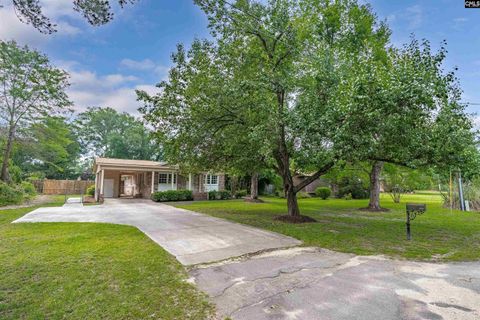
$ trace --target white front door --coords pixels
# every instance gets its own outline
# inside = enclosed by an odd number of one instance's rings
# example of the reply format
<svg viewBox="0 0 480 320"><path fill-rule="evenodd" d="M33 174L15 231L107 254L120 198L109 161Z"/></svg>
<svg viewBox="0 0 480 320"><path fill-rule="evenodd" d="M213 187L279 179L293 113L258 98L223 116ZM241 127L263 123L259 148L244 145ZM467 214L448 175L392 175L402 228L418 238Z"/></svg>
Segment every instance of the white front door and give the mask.
<svg viewBox="0 0 480 320"><path fill-rule="evenodd" d="M111 198L113 197L114 181L113 179L104 179L104 198Z"/></svg>

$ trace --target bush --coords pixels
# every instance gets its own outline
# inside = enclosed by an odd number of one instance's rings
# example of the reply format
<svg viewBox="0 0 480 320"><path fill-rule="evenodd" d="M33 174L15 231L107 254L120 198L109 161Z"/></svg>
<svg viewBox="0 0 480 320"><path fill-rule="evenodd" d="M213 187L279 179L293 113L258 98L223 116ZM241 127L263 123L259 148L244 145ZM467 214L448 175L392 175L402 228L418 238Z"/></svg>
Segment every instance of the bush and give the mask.
<svg viewBox="0 0 480 320"><path fill-rule="evenodd" d="M298 192L297 194L297 198L300 199L311 198L311 196L306 192Z"/></svg>
<svg viewBox="0 0 480 320"><path fill-rule="evenodd" d="M93 197L95 194L95 185L93 185L89 186L86 190L86 194Z"/></svg>
<svg viewBox="0 0 480 320"><path fill-rule="evenodd" d="M180 201L188 201L193 200L193 192L190 190L168 190L166 191L161 191L155 192L151 195L151 199L156 202Z"/></svg>
<svg viewBox="0 0 480 320"><path fill-rule="evenodd" d="M317 189L316 187L315 194L320 198L325 200L331 196L331 189L327 187L318 187Z"/></svg>
<svg viewBox="0 0 480 320"><path fill-rule="evenodd" d="M352 194L350 193L346 194L343 196L344 201L345 200L352 200Z"/></svg>
<svg viewBox="0 0 480 320"><path fill-rule="evenodd" d="M247 190L239 190L235 192L235 198L238 199L242 198L246 196L247 196Z"/></svg>
<svg viewBox="0 0 480 320"><path fill-rule="evenodd" d="M211 200L227 200L232 198L231 192L227 190L217 191L213 190L208 192L208 199Z"/></svg>
<svg viewBox="0 0 480 320"><path fill-rule="evenodd" d="M0 181L0 206L2 206L14 204L20 204L22 203L24 199L24 195L23 188L20 186L13 186Z"/></svg>
<svg viewBox="0 0 480 320"><path fill-rule="evenodd" d="M21 186L23 190L24 196L24 200L30 200L34 198L37 195L36 190L33 184L29 182L25 181L24 180L21 184Z"/></svg>
<svg viewBox="0 0 480 320"><path fill-rule="evenodd" d="M339 183L339 190L337 196L340 198L344 198L346 194L350 194L353 199L365 199L369 197L369 191L365 186L364 188L363 182L357 178L343 177Z"/></svg>

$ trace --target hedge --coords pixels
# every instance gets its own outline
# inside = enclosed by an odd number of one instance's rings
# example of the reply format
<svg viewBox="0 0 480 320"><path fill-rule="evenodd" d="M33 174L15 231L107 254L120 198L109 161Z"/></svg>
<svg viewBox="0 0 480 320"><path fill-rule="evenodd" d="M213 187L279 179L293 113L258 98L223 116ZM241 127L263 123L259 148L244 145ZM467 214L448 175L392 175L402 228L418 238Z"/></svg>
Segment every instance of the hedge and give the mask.
<svg viewBox="0 0 480 320"><path fill-rule="evenodd" d="M24 192L22 187L18 185L10 185L1 181L0 182L0 206L2 206L14 204L21 204L24 200Z"/></svg>
<svg viewBox="0 0 480 320"><path fill-rule="evenodd" d="M209 191L208 194L208 199L211 200L227 200L232 198L231 192L227 190L222 190L224 191Z"/></svg>
<svg viewBox="0 0 480 320"><path fill-rule="evenodd" d="M155 192L151 195L151 199L156 202L180 201L182 201L193 200L193 192L190 190L168 190L166 191L161 191Z"/></svg>

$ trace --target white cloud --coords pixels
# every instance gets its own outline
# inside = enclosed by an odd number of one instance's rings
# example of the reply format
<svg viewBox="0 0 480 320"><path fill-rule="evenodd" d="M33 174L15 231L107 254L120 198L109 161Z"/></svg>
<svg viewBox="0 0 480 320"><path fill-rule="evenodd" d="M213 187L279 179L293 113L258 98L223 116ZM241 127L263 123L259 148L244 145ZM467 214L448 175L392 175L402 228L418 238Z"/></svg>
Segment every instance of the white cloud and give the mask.
<svg viewBox="0 0 480 320"><path fill-rule="evenodd" d="M94 72L80 68L79 63L72 61L61 61L57 64L69 72L70 76L71 87L67 91L71 100L74 102L74 109L78 112L83 112L86 108L95 106L102 107L111 107L120 112L127 112L135 115L139 115L137 110L142 104L136 101L135 89L144 90L149 93L154 93L159 91L155 86L141 83L140 79L132 75L116 74L99 75Z"/></svg>
<svg viewBox="0 0 480 320"><path fill-rule="evenodd" d="M162 79L166 77L169 67L159 64L157 64L150 59L136 60L126 58L121 60L120 66L126 69L137 71L148 71L153 73L161 77Z"/></svg>
<svg viewBox="0 0 480 320"><path fill-rule="evenodd" d="M4 40L15 40L20 43L36 46L47 41L54 36L70 36L78 34L82 31L68 21L66 21L74 17L79 18L73 9L73 5L71 1L57 0L45 0L41 2L42 6L43 14L50 18L53 23L57 24L58 31L53 35L46 35L41 33L32 26L21 22L15 13L14 7L10 4L4 4L4 6L0 8L0 38Z"/></svg>
<svg viewBox="0 0 480 320"><path fill-rule="evenodd" d="M469 19L464 17L461 17L453 19L453 28L458 31L460 31L466 26L466 22L470 21L469 20Z"/></svg>
<svg viewBox="0 0 480 320"><path fill-rule="evenodd" d="M156 65L153 61L149 59L145 59L140 61L129 59L123 59L120 63L120 65L126 68L134 70L139 70L143 71L155 69Z"/></svg>
<svg viewBox="0 0 480 320"><path fill-rule="evenodd" d="M396 21L397 17L395 14L389 14L386 18L386 19L388 23L392 23Z"/></svg>
<svg viewBox="0 0 480 320"><path fill-rule="evenodd" d="M421 6L419 5L415 5L408 7L406 10L405 17L409 22L408 28L411 29L416 29L420 27L423 22L423 10Z"/></svg>

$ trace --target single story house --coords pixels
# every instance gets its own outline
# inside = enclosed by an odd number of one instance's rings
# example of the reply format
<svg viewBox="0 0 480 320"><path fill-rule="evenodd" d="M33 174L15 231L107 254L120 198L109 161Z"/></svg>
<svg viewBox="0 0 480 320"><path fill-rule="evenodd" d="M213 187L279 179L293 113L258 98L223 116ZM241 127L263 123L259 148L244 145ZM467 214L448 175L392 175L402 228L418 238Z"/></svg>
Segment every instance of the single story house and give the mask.
<svg viewBox="0 0 480 320"><path fill-rule="evenodd" d="M331 187L327 181L326 182L322 177L318 178L308 185L300 190L298 191L303 192L305 192L310 194L314 194L316 189L319 187ZM304 180L310 177L310 175L308 174L303 174L299 173L293 176L293 181L296 186Z"/></svg>
<svg viewBox="0 0 480 320"><path fill-rule="evenodd" d="M95 198L97 201L104 198L150 198L151 194L156 191L177 190L193 190L194 199L206 199L208 191L217 190L215 191L224 190L225 186L225 175L221 173L213 173L207 172L194 174L180 172L179 167L162 162L142 160L134 160L107 158L95 158L93 170L95 174Z"/></svg>

